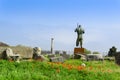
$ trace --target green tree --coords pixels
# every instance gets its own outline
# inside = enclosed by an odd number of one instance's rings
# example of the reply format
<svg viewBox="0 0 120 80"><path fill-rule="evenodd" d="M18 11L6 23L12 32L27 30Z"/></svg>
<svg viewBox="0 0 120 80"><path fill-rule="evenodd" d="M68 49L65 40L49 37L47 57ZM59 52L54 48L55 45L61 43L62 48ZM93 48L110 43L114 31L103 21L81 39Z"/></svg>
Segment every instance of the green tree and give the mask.
<svg viewBox="0 0 120 80"><path fill-rule="evenodd" d="M87 49L85 49L85 53L87 54L91 54L91 51Z"/></svg>
<svg viewBox="0 0 120 80"><path fill-rule="evenodd" d="M94 54L100 54L100 53L96 51L94 52L92 53Z"/></svg>
<svg viewBox="0 0 120 80"><path fill-rule="evenodd" d="M113 47L109 49L108 55L109 57L113 57L115 54L117 50L117 49L114 45Z"/></svg>

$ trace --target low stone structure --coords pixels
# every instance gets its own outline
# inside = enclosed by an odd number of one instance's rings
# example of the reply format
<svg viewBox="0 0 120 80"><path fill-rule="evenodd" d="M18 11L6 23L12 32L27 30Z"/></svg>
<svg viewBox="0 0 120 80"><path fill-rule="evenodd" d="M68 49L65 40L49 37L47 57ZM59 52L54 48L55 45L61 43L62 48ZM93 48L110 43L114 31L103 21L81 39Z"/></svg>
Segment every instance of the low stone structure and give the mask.
<svg viewBox="0 0 120 80"><path fill-rule="evenodd" d="M74 57L74 59L82 59L80 60L86 61L87 59L86 54L75 54Z"/></svg>
<svg viewBox="0 0 120 80"><path fill-rule="evenodd" d="M7 49L3 51L2 56L2 58L6 60L10 60L17 61L21 59L20 55L18 54L14 54L11 48L7 48Z"/></svg>
<svg viewBox="0 0 120 80"><path fill-rule="evenodd" d="M61 56L57 57L54 57L50 58L50 62L64 62L64 58Z"/></svg>
<svg viewBox="0 0 120 80"><path fill-rule="evenodd" d="M39 55L41 55L41 48L37 47L36 47L34 48L33 49L33 53Z"/></svg>
<svg viewBox="0 0 120 80"><path fill-rule="evenodd" d="M59 55L62 56L65 60L70 59L70 55L65 53Z"/></svg>
<svg viewBox="0 0 120 80"><path fill-rule="evenodd" d="M74 48L74 59L80 59L81 57L81 55L85 55L85 49L83 48Z"/></svg>
<svg viewBox="0 0 120 80"><path fill-rule="evenodd" d="M81 55L79 54L74 54L74 59L80 59L81 57Z"/></svg>
<svg viewBox="0 0 120 80"><path fill-rule="evenodd" d="M100 54L88 54L86 55L87 57L87 61L92 61L96 60L103 61L104 59L102 55Z"/></svg>
<svg viewBox="0 0 120 80"><path fill-rule="evenodd" d="M44 61L47 59L42 55L41 54L41 48L37 47L36 47L34 48L33 49L33 57L31 57L35 60Z"/></svg>
<svg viewBox="0 0 120 80"><path fill-rule="evenodd" d="M74 54L84 54L85 49L83 48L74 48Z"/></svg>
<svg viewBox="0 0 120 80"><path fill-rule="evenodd" d="M35 59L35 60L39 58L40 58L41 52L41 48L37 47L33 48L33 59Z"/></svg>
<svg viewBox="0 0 120 80"><path fill-rule="evenodd" d="M113 61L115 61L115 57L104 57L104 60Z"/></svg>

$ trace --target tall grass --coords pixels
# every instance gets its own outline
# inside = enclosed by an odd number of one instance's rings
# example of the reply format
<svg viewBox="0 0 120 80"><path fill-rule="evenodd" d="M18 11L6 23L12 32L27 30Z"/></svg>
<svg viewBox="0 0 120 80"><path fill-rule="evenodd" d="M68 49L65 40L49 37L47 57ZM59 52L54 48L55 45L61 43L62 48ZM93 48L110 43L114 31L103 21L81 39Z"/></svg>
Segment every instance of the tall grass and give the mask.
<svg viewBox="0 0 120 80"><path fill-rule="evenodd" d="M118 65L114 64L114 62L106 62L108 61L103 62L99 62L95 61L91 62L84 62L86 65L87 66L83 68L79 65L81 65L82 61L78 60L69 60L64 63L58 63L42 62L37 61L27 62L22 62L18 63L14 62L10 62L1 60L0 63L0 80L120 80L119 73L120 75L120 69Z"/></svg>

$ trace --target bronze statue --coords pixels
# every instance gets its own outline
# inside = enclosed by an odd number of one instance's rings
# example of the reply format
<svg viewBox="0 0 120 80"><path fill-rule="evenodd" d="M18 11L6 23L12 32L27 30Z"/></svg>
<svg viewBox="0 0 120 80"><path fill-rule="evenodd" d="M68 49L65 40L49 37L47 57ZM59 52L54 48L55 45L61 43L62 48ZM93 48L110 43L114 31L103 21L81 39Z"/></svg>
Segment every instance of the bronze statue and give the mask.
<svg viewBox="0 0 120 80"><path fill-rule="evenodd" d="M75 32L77 32L77 35L76 46L79 46L79 42L80 44L81 49L82 48L82 44L83 40L82 36L85 32L84 31L81 27L81 25L78 25L76 29L75 28Z"/></svg>

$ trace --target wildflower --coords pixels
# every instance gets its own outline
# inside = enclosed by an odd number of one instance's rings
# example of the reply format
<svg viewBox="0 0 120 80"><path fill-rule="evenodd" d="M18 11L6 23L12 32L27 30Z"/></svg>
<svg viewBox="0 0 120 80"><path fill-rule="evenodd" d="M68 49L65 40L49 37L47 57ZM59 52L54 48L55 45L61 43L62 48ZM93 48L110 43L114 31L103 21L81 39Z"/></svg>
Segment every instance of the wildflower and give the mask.
<svg viewBox="0 0 120 80"><path fill-rule="evenodd" d="M84 67L82 66L78 66L77 69L79 71L84 69Z"/></svg>
<svg viewBox="0 0 120 80"><path fill-rule="evenodd" d="M60 69L56 69L56 72L59 73L60 71Z"/></svg>
<svg viewBox="0 0 120 80"><path fill-rule="evenodd" d="M102 66L98 66L99 69L102 69Z"/></svg>
<svg viewBox="0 0 120 80"><path fill-rule="evenodd" d="M92 70L94 68L91 66L90 65L89 70Z"/></svg>
<svg viewBox="0 0 120 80"><path fill-rule="evenodd" d="M71 67L73 66L69 65L66 67L70 70L73 68Z"/></svg>
<svg viewBox="0 0 120 80"><path fill-rule="evenodd" d="M107 70L107 72L111 73L113 71L111 70Z"/></svg>

